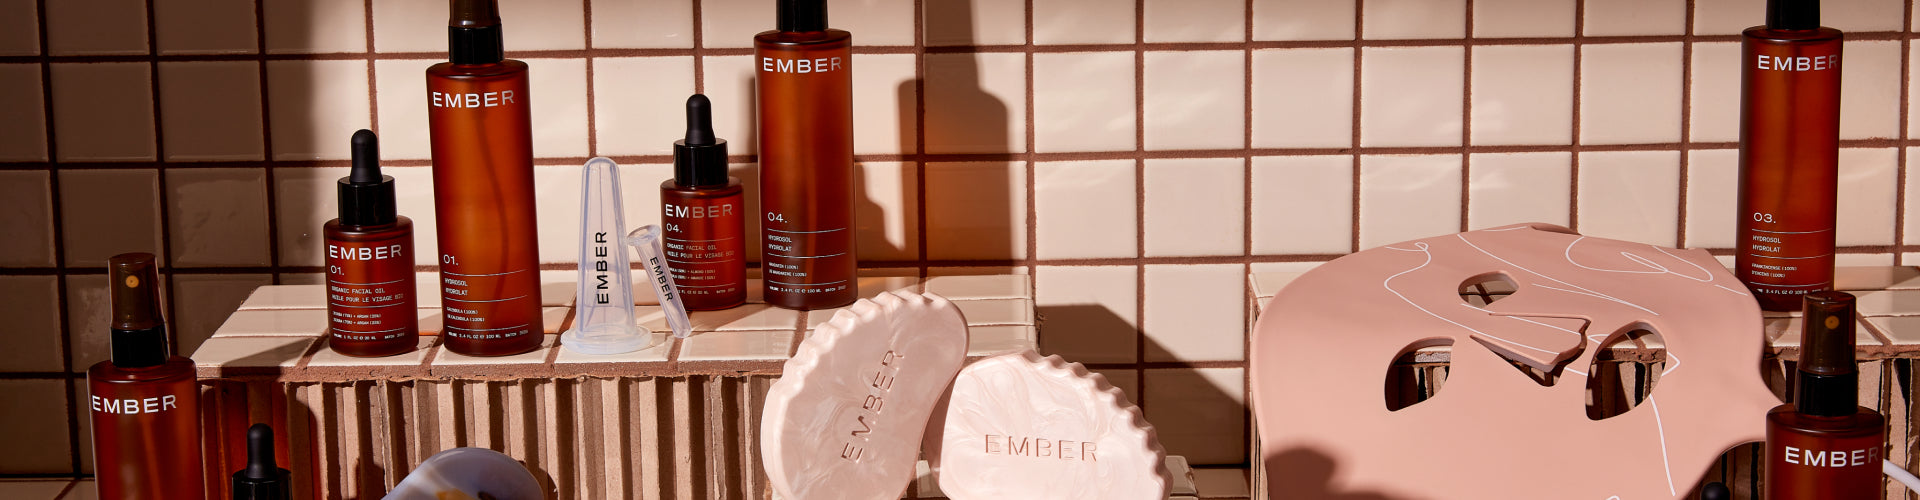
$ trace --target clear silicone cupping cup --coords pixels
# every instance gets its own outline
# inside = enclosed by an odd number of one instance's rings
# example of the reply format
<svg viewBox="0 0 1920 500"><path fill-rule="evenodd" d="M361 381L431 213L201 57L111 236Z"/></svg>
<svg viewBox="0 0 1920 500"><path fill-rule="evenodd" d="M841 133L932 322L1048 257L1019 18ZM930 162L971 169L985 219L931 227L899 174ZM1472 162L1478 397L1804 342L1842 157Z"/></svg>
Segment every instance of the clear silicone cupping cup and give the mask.
<svg viewBox="0 0 1920 500"><path fill-rule="evenodd" d="M587 354L616 354L634 351L653 345L655 336L636 325L629 259L621 240L625 230L620 193L618 166L610 158L592 158L584 165L582 182L581 245L574 325L562 335L561 342L568 349Z"/></svg>
<svg viewBox="0 0 1920 500"><path fill-rule="evenodd" d="M654 225L645 225L635 230L627 236L627 242L638 251L649 280L653 285L669 327L676 338L686 338L692 333L687 310L679 296L659 238L660 228Z"/></svg>

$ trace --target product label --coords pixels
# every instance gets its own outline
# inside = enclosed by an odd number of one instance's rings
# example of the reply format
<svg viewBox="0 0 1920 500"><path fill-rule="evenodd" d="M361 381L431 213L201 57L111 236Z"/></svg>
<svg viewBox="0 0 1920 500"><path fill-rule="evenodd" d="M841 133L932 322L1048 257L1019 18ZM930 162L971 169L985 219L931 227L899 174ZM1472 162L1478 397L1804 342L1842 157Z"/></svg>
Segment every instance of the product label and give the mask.
<svg viewBox="0 0 1920 500"><path fill-rule="evenodd" d="M114 414L149 414L166 412L178 408L177 397L173 395L166 395L155 397L122 399L118 398L103 398L97 395L90 395L92 411L99 413Z"/></svg>
<svg viewBox="0 0 1920 500"><path fill-rule="evenodd" d="M1756 56L1756 68L1761 70L1802 72L1807 71L1825 71L1839 68L1840 54L1835 54L1820 56L1801 56L1779 57L1760 54Z"/></svg>
<svg viewBox="0 0 1920 500"><path fill-rule="evenodd" d="M453 93L433 91L429 93L429 102L432 107L447 108L479 108L518 105L514 90L503 90L494 92L474 93Z"/></svg>
<svg viewBox="0 0 1920 500"><path fill-rule="evenodd" d="M395 339L417 333L417 313L413 306L414 279L411 257L403 244L388 242L328 242L327 247L327 286L329 333L338 341L375 341Z"/></svg>
<svg viewBox="0 0 1920 500"><path fill-rule="evenodd" d="M593 277L594 292L591 298L594 304L610 304L612 299L609 290L612 277L610 260L611 252L608 233L604 232L596 232L593 239L592 254L593 258L592 267L595 273Z"/></svg>
<svg viewBox="0 0 1920 500"><path fill-rule="evenodd" d="M715 199L667 200L663 202L663 222L665 229L662 245L678 291L689 307L699 309L726 306L744 298L744 251L742 210L737 196Z"/></svg>
<svg viewBox="0 0 1920 500"><path fill-rule="evenodd" d="M1833 468L1870 466L1877 470L1880 462L1879 455L1880 449L1876 447L1872 448L1845 450L1827 450L1805 449L1792 446L1784 446L1782 452L1782 461L1787 464L1804 466Z"/></svg>
<svg viewBox="0 0 1920 500"><path fill-rule="evenodd" d="M842 57L834 57L803 59L792 59L762 56L761 72L806 74L838 71L842 69Z"/></svg>
<svg viewBox="0 0 1920 500"><path fill-rule="evenodd" d="M446 335L467 339L502 339L537 334L532 317L515 321L504 321L493 316L497 313L509 313L515 310L501 305L533 300L532 296L525 294L501 297L497 292L516 283L527 271L518 271L495 274L462 274L442 269L443 310L446 321Z"/></svg>

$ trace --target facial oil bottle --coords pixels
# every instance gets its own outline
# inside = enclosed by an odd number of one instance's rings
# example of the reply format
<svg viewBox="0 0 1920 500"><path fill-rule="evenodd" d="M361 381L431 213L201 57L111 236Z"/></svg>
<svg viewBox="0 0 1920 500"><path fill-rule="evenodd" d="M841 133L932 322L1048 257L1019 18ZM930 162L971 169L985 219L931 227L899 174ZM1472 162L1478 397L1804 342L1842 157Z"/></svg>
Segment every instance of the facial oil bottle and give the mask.
<svg viewBox="0 0 1920 500"><path fill-rule="evenodd" d="M1791 404L1781 405L1767 414L1764 490L1766 500L1863 499L1880 498L1886 421L1878 412L1858 405L1858 377L1855 357L1854 296L1843 292L1824 291L1804 295L1803 331L1797 382Z"/></svg>
<svg viewBox="0 0 1920 500"><path fill-rule="evenodd" d="M537 236L527 64L504 58L500 21L495 0L453 0L449 27L450 59L427 69L428 110L436 215L446 348L462 355L501 356L528 352L540 346L543 332L538 271Z"/></svg>
<svg viewBox="0 0 1920 500"><path fill-rule="evenodd" d="M827 28L826 0L777 0L777 29L755 35L760 173L761 240L765 302L781 307L806 310L845 306L857 299L852 163L851 33Z"/></svg>
<svg viewBox="0 0 1920 500"><path fill-rule="evenodd" d="M1820 26L1819 0L1768 0L1766 25L1746 29L1743 34L1739 177L1735 274L1745 283L1765 310L1789 311L1799 307L1801 295L1832 288L1833 277L1837 194L1842 32Z"/></svg>
<svg viewBox="0 0 1920 500"><path fill-rule="evenodd" d="M712 127L711 104L705 95L695 94L687 100L687 128L685 138L674 143L674 177L661 184L665 252L679 294L686 308L693 310L723 309L742 304L746 298L743 188L738 179L728 175L726 141L715 137Z"/></svg>
<svg viewBox="0 0 1920 500"><path fill-rule="evenodd" d="M102 500L201 500L204 496L197 381L194 363L187 358L171 355L164 321L159 309L155 256L144 252L112 256L108 266L111 309L111 360L94 364L87 372L89 410L98 494Z"/></svg>
<svg viewBox="0 0 1920 500"><path fill-rule="evenodd" d="M348 356L371 357L396 355L416 349L418 336L413 259L413 232L411 220L396 213L394 178L380 173L377 137L370 130L360 130L352 136L352 173L338 182L339 217L324 225L327 262L329 348Z"/></svg>

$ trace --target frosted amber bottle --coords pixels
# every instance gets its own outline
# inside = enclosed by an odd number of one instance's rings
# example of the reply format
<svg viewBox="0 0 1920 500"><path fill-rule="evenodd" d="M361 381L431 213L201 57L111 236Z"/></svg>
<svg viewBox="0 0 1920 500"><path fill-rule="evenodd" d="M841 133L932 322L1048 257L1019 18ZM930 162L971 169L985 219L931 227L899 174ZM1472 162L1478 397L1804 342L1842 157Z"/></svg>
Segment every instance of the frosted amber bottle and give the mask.
<svg viewBox="0 0 1920 500"><path fill-rule="evenodd" d="M1767 25L1746 29L1743 35L1741 116L1735 272L1766 310L1796 311L1803 295L1833 288L1838 165L1842 32L1819 26L1818 2L1809 0L1774 0L1768 3Z"/></svg>
<svg viewBox="0 0 1920 500"><path fill-rule="evenodd" d="M827 28L825 0L782 0L777 3L778 28L755 36L762 229L761 242L765 302L779 307L806 310L831 308L849 305L857 298L852 159L851 33Z"/></svg>

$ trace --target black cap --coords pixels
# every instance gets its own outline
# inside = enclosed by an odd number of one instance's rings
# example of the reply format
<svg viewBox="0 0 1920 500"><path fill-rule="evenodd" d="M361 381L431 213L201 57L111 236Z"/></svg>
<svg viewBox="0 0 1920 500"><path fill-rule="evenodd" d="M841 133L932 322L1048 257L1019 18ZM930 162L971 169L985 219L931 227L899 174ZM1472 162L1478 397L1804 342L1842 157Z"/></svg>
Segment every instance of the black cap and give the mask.
<svg viewBox="0 0 1920 500"><path fill-rule="evenodd" d="M160 310L156 258L150 253L129 253L112 256L109 263L111 313L110 360L113 365L123 368L151 367L163 364L170 355L163 317Z"/></svg>
<svg viewBox="0 0 1920 500"><path fill-rule="evenodd" d="M674 142L674 184L685 187L708 186L724 186L730 182L727 167L727 141L716 138L712 126L712 112L710 100L702 94L694 94L686 101L687 125L685 139Z"/></svg>
<svg viewBox="0 0 1920 500"><path fill-rule="evenodd" d="M1719 482L1710 482L1703 487L1702 491L1701 500L1732 500L1731 494L1728 488Z"/></svg>
<svg viewBox="0 0 1920 500"><path fill-rule="evenodd" d="M375 226L395 223L396 219L396 197L393 177L380 174L378 140L373 132L362 129L353 134L351 147L352 165L349 176L341 178L338 183L338 207L341 224L347 226Z"/></svg>
<svg viewBox="0 0 1920 500"><path fill-rule="evenodd" d="M1854 296L1845 292L1826 291L1807 294L1803 300L1803 329L1798 367L1798 377L1794 403L1798 413L1820 416L1847 416L1857 412L1857 368L1855 361Z"/></svg>
<svg viewBox="0 0 1920 500"><path fill-rule="evenodd" d="M1788 30L1811 30L1820 28L1820 4L1818 0L1767 0L1766 26L1771 29Z"/></svg>
<svg viewBox="0 0 1920 500"><path fill-rule="evenodd" d="M825 31L828 26L828 17L826 0L777 0L777 30L784 32L814 32Z"/></svg>
<svg viewBox="0 0 1920 500"><path fill-rule="evenodd" d="M273 431L268 425L257 423L248 429L247 436L248 461L246 467L232 475L232 500L290 500L290 470L276 467Z"/></svg>
<svg viewBox="0 0 1920 500"><path fill-rule="evenodd" d="M502 33L496 0L450 0L450 16L448 32L450 61L455 64L490 64L504 60Z"/></svg>

